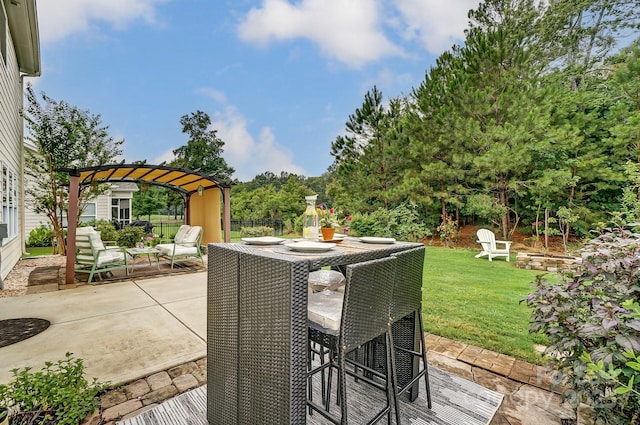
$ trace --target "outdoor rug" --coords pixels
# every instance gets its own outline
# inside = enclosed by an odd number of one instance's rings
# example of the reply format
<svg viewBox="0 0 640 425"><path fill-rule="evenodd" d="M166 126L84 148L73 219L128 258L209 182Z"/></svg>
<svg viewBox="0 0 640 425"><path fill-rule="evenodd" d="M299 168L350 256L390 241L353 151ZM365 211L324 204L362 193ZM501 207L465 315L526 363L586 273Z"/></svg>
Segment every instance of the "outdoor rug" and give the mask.
<svg viewBox="0 0 640 425"><path fill-rule="evenodd" d="M402 424L414 425L488 425L503 400L503 395L485 388L477 384L430 366L429 369L433 409L427 409L424 380L420 381L420 395L414 403L401 399ZM208 425L206 418L206 385L180 395L132 418L118 422L117 425ZM361 394L354 394L361 385L350 385L355 388L354 393L348 388L350 423L366 423L373 409L377 409L380 400L375 390L371 391L369 385L363 385ZM316 413L307 417L307 423L315 425L330 423ZM386 419L382 419L379 423L386 423ZM339 408L335 411L339 415Z"/></svg>

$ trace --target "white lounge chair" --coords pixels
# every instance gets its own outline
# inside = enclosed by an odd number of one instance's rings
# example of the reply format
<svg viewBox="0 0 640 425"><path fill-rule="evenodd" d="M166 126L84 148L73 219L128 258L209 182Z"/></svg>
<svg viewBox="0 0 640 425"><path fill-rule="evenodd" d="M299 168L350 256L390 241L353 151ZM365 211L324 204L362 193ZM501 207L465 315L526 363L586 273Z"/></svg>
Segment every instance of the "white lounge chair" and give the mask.
<svg viewBox="0 0 640 425"><path fill-rule="evenodd" d="M481 252L474 257L479 258L487 255L490 262L494 257L505 257L507 262L509 259L511 241L496 240L495 235L493 232L487 229L478 229L477 234L478 239L477 242L481 244L482 248ZM503 245L504 247L500 249L497 248L497 244Z"/></svg>
<svg viewBox="0 0 640 425"><path fill-rule="evenodd" d="M95 274L99 274L116 270L124 269L128 277L127 256L120 247L116 246L105 247L101 239L100 233L91 227L78 227L76 236L75 273L89 273L88 283L91 283Z"/></svg>
<svg viewBox="0 0 640 425"><path fill-rule="evenodd" d="M200 244L203 236L203 230L201 226L196 226L182 225L176 234L173 243L159 244L154 247L160 251L160 256L171 260L171 269L173 269L175 263L185 261L200 260L204 266Z"/></svg>

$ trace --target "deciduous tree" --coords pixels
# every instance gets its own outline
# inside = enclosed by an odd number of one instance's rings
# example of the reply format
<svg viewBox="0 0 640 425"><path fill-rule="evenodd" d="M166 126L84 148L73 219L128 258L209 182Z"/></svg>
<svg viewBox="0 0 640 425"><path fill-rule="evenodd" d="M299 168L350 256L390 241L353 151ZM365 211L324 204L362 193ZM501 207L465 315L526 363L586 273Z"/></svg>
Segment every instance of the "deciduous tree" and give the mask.
<svg viewBox="0 0 640 425"><path fill-rule="evenodd" d="M235 170L227 164L222 155L224 143L217 135L217 130L210 128L211 124L210 117L205 113L199 110L195 112L181 117L180 122L182 126L182 132L188 135L189 139L186 145L181 146L173 151L176 158L172 163L173 166L191 170L198 170L203 173L210 175L222 180L230 180Z"/></svg>
<svg viewBox="0 0 640 425"><path fill-rule="evenodd" d="M25 161L25 173L30 177L25 185L26 203L34 212L46 215L54 230L61 253L65 253L64 231L65 219L78 221L78 217L67 217L68 205L68 174L59 170L66 168L77 168L101 165L111 163L122 153L121 148L124 140L114 140L108 133L108 127L102 124L100 115L91 114L88 110L82 110L64 101L57 101L42 93L40 99L34 92L32 87L28 84L26 91L27 104L24 111L27 130L26 140L35 145L35 152L27 150ZM83 188L80 192L78 210L80 215L86 202L109 188L105 185L92 185Z"/></svg>

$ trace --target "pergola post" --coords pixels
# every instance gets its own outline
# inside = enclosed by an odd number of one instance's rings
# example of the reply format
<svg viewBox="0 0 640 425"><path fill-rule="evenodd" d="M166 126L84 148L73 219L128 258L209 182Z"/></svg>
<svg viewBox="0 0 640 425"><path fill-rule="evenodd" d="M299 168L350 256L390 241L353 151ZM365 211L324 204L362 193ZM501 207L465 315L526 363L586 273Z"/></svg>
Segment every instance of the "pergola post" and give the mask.
<svg viewBox="0 0 640 425"><path fill-rule="evenodd" d="M66 270L65 281L66 285L72 285L75 281L75 256L76 234L78 211L79 187L79 174L76 172L70 172L69 198L68 219L66 251Z"/></svg>
<svg viewBox="0 0 640 425"><path fill-rule="evenodd" d="M223 206L224 238L224 242L231 242L231 223L230 200L230 187L223 187Z"/></svg>

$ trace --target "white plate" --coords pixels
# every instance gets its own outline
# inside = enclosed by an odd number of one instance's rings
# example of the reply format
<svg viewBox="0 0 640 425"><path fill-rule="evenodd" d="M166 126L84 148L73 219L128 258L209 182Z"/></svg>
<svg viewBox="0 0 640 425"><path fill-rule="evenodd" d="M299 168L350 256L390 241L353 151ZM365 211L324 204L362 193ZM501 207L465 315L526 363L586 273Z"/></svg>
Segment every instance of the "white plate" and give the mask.
<svg viewBox="0 0 640 425"><path fill-rule="evenodd" d="M375 244L393 244L396 242L395 238L373 237L360 237L359 239L361 242Z"/></svg>
<svg viewBox="0 0 640 425"><path fill-rule="evenodd" d="M292 250L302 252L324 252L328 251L337 245L334 243L319 242L305 241L298 242L287 244L285 245Z"/></svg>
<svg viewBox="0 0 640 425"><path fill-rule="evenodd" d="M275 237L266 236L262 237L251 237L241 238L241 240L248 244L261 245L274 245L282 243L286 239Z"/></svg>

